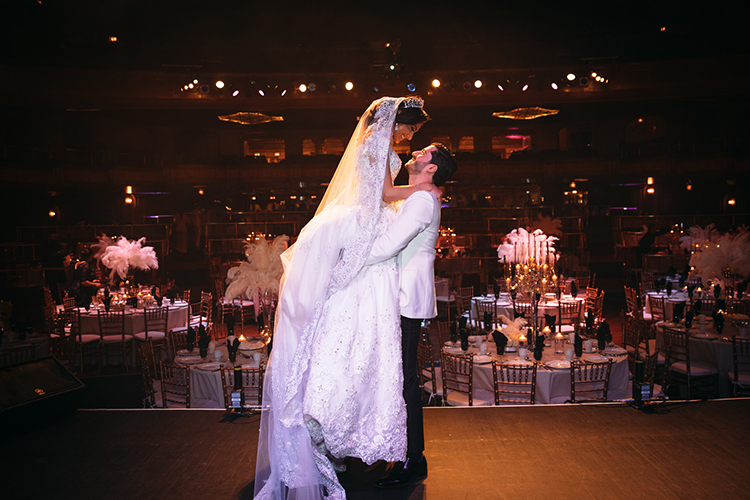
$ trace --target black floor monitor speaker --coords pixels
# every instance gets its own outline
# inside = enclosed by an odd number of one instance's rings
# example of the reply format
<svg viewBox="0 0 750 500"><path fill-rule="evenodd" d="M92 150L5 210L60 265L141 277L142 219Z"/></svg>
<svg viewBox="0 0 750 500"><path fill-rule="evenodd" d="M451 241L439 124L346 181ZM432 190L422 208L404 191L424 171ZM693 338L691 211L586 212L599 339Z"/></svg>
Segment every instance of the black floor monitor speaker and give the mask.
<svg viewBox="0 0 750 500"><path fill-rule="evenodd" d="M0 368L0 420L17 419L34 421L65 412L75 410L75 393L84 387L81 381L55 358L51 356Z"/></svg>

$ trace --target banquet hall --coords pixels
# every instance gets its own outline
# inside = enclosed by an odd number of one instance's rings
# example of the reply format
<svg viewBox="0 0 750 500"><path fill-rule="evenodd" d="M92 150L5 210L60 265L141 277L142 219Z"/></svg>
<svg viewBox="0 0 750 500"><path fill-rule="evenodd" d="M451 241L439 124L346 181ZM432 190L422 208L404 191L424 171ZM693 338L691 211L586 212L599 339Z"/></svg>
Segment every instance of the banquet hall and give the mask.
<svg viewBox="0 0 750 500"><path fill-rule="evenodd" d="M0 55L0 208L6 215L0 230L0 422L8 447L0 462L9 477L0 488L14 498L252 498L265 369L272 351L283 253L315 215L356 126L370 103L382 97L420 97L430 118L411 138L392 145L402 163L434 142L451 150L459 169L443 187L434 269L437 316L423 321L418 355L429 477L406 488L385 492L373 486L388 466L349 459L340 479L349 498L522 498L555 495L565 498L746 498L750 440L744 430L750 387L750 125L746 8L738 2L607 5L540 0L516 5L438 1L395 5L231 2L112 2L9 0L0 31L4 49ZM393 183L409 184L405 168Z"/></svg>

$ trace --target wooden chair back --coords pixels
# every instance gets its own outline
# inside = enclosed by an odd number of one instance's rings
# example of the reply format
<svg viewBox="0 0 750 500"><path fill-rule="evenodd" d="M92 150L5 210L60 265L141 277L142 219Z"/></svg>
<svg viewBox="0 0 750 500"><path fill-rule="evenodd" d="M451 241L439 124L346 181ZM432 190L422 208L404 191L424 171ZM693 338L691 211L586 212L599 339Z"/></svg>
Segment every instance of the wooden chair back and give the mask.
<svg viewBox="0 0 750 500"><path fill-rule="evenodd" d="M190 366L182 366L170 363L159 362L161 377L161 388L163 408L178 407L190 408Z"/></svg>
<svg viewBox="0 0 750 500"><path fill-rule="evenodd" d="M492 364L495 401L495 405L508 404L535 404L535 395L537 368L537 364L530 365L522 365L504 364L493 360Z"/></svg>
<svg viewBox="0 0 750 500"><path fill-rule="evenodd" d="M612 363L611 358L605 363L588 363L575 360L571 361L571 402L575 403L582 402L594 402L607 400L608 386Z"/></svg>
<svg viewBox="0 0 750 500"><path fill-rule="evenodd" d="M441 367L444 397L447 404L462 405L465 403L469 406L473 406L473 356L454 355L441 351Z"/></svg>
<svg viewBox="0 0 750 500"><path fill-rule="evenodd" d="M262 365L258 367L241 368L241 383L245 404L250 405L261 405L262 401L264 366ZM224 401L226 410L231 407L231 395L234 390L235 382L235 372L233 367L226 367L221 364L221 375L224 391Z"/></svg>

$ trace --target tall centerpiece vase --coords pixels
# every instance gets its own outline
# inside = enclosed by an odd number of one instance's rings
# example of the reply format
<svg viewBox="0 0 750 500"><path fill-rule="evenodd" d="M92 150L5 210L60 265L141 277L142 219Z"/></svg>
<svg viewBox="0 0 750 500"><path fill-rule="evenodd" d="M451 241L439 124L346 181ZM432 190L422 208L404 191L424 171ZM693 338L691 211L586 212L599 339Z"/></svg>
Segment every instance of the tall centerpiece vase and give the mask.
<svg viewBox="0 0 750 500"><path fill-rule="evenodd" d="M272 347L273 336L275 316L275 311L278 299L277 294L269 290L259 290L259 297L261 301L261 313L263 316L263 321L264 325L260 332L259 332L263 340L267 345L268 353L270 354Z"/></svg>

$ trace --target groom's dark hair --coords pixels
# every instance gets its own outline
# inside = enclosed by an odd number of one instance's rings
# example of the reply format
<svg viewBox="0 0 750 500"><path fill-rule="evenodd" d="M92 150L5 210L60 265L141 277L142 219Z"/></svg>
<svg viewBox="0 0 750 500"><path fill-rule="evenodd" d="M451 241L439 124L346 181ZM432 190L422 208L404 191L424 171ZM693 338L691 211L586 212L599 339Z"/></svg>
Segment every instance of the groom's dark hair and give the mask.
<svg viewBox="0 0 750 500"><path fill-rule="evenodd" d="M447 147L440 143L433 143L432 145L436 147L436 151L434 151L431 158L431 162L437 166L437 169L433 175L432 182L437 186L443 185L455 173L457 166L454 155L451 152Z"/></svg>

